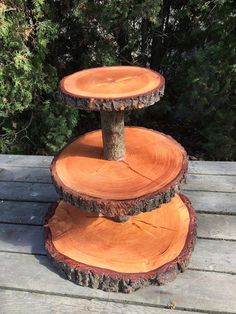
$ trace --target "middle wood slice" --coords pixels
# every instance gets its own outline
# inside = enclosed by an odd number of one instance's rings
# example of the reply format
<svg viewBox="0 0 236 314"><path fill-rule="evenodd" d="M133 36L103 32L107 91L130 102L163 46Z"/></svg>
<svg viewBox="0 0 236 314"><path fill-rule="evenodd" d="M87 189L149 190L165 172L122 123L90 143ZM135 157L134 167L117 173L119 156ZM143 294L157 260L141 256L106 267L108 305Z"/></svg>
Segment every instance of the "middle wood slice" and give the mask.
<svg viewBox="0 0 236 314"><path fill-rule="evenodd" d="M125 127L125 140L126 152L124 160L118 161L108 161L103 158L103 152L102 135L101 130L91 132L77 138L65 146L55 157L51 166L51 174L55 185L60 196L67 202L87 212L93 212L111 218L130 216L149 211L158 207L163 203L169 202L176 192L179 192L179 188L187 170L187 156L185 151L182 146L169 136L159 132L139 127Z"/></svg>

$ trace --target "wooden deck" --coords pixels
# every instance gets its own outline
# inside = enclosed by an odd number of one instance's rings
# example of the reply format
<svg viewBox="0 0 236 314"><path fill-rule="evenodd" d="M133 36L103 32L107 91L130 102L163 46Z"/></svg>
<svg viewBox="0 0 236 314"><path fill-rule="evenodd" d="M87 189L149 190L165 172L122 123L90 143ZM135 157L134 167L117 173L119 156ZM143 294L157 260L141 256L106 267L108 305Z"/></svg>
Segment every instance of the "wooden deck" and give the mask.
<svg viewBox="0 0 236 314"><path fill-rule="evenodd" d="M188 181L184 188L184 193L189 197L197 211L198 221L198 239L190 267L174 281L162 287L152 286L128 295L111 293L80 287L60 277L54 270L45 254L43 240L42 222L49 203L57 199L57 195L51 183L49 172L50 157L0 155L0 302L0 314L20 313L25 314L35 311L35 313L130 313L166 314L173 313L236 313L236 163L230 162L190 162ZM175 311L167 308L171 303L175 304Z"/></svg>

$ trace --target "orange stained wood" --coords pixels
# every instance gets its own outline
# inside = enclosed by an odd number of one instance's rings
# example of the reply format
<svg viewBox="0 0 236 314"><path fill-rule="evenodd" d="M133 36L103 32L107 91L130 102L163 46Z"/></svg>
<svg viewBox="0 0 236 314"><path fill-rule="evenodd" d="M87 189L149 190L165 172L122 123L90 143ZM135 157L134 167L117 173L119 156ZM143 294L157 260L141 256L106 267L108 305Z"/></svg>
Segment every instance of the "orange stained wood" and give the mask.
<svg viewBox="0 0 236 314"><path fill-rule="evenodd" d="M102 142L102 135L100 130L88 133L78 138L62 150L53 166L57 179L57 183L63 185L65 189L76 195L77 192L93 197L114 200L124 200L137 198L159 190L174 180L182 171L186 156L184 150L179 144L169 137L161 133L144 128L132 127L125 127L125 141L126 153L123 161L109 161L103 159Z"/></svg>
<svg viewBox="0 0 236 314"><path fill-rule="evenodd" d="M160 208L147 213L142 213L136 216L132 216L129 220L123 223L118 223L103 217L96 217L95 214L87 214L83 211L73 206L61 201L56 209L54 216L50 219L48 224L52 235L52 241L57 251L66 256L78 262L92 266L124 273L133 273L148 272L158 268L176 258L183 249L188 233L190 219L188 209L178 194L169 203L165 204Z"/></svg>
<svg viewBox="0 0 236 314"><path fill-rule="evenodd" d="M89 69L77 72L64 78L60 83L60 87L63 92L71 95L77 97L95 98L110 99L132 97L150 93L151 92L161 88L164 84L164 79L160 74L149 69L132 66L114 66L112 67L105 67Z"/></svg>

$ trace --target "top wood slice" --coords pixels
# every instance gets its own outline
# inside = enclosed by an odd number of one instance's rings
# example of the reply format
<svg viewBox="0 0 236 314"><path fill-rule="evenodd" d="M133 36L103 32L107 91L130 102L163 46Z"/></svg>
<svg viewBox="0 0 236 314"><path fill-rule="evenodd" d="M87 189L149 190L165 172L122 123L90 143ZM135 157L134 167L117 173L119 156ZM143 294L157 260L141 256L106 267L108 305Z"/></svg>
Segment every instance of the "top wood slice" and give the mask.
<svg viewBox="0 0 236 314"><path fill-rule="evenodd" d="M160 74L149 69L131 66L114 66L112 67L107 67L93 68L77 72L64 78L60 83L60 90L62 99L68 104L76 107L80 109L100 111L100 110L109 111L118 111L134 109L138 109L152 105L158 101L159 101L164 92L165 80Z"/></svg>

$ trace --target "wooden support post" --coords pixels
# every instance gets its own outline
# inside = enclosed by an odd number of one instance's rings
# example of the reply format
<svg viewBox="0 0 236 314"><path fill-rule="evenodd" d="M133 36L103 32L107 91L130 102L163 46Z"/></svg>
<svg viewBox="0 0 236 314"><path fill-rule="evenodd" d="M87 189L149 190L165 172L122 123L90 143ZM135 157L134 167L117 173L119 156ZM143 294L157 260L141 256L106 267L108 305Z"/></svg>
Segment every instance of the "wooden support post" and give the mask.
<svg viewBox="0 0 236 314"><path fill-rule="evenodd" d="M101 118L101 123L103 143L103 151L104 159L109 160L120 160L124 159L125 154L124 131L124 111L104 111L100 110Z"/></svg>

